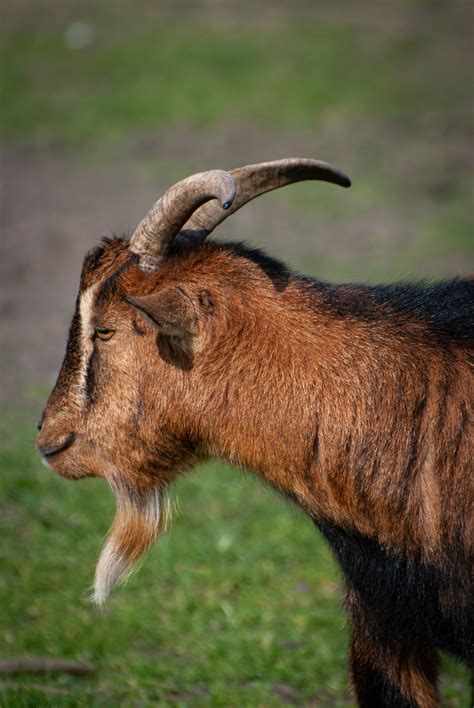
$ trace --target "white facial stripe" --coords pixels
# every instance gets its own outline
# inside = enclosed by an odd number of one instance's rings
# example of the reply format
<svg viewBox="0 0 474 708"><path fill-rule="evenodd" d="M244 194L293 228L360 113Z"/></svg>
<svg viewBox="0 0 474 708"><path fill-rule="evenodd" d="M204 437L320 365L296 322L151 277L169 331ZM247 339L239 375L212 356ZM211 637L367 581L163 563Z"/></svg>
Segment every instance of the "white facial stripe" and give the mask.
<svg viewBox="0 0 474 708"><path fill-rule="evenodd" d="M82 405L85 401L87 369L93 349L92 336L93 332L92 321L92 308L98 284L96 283L89 288L82 294L79 308L81 332L81 362L79 374L79 382L77 394L78 405Z"/></svg>

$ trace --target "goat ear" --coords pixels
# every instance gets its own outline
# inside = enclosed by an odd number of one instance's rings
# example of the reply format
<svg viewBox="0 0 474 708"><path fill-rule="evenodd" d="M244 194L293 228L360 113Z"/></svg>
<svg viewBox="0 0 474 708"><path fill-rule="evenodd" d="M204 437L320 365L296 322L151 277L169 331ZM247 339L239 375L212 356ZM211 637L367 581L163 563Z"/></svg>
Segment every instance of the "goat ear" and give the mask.
<svg viewBox="0 0 474 708"><path fill-rule="evenodd" d="M197 333L197 314L191 298L179 287L172 286L162 291L143 296L135 296L129 295L125 297L126 301L149 319L159 330L161 334L168 335L189 336Z"/></svg>

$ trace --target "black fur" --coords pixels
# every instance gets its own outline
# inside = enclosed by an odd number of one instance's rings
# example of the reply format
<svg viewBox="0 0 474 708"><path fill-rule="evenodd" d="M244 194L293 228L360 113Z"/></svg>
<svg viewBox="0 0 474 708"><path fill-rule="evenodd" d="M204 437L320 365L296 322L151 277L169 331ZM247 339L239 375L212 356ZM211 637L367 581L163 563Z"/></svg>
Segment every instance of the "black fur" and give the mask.
<svg viewBox="0 0 474 708"><path fill-rule="evenodd" d="M99 367L99 359L100 355L98 350L95 345L87 365L85 386L88 405L93 405L96 399L98 373Z"/></svg>
<svg viewBox="0 0 474 708"><path fill-rule="evenodd" d="M81 321L79 309L80 300L80 296L77 297L75 307L75 311L70 325L66 349L65 357L58 376L56 384L62 391L66 390L69 385L79 370L81 362Z"/></svg>
<svg viewBox="0 0 474 708"><path fill-rule="evenodd" d="M359 601L348 608L352 622L356 627L361 628L383 647L389 646L390 642L422 649L430 645L448 652L470 665L474 665L474 612L473 599L463 592L467 580L461 573L468 573L469 564L467 559L461 556L456 560L457 549L451 549L450 574L444 573L440 570L419 560L410 560L385 549L376 541L321 520L314 521L330 544L341 566L350 589L355 591ZM452 604L444 604L445 597L452 598Z"/></svg>
<svg viewBox="0 0 474 708"><path fill-rule="evenodd" d="M423 323L439 342L457 342L461 344L474 346L474 281L456 278L451 280L437 283L397 283L390 285L367 286L361 285L333 285L311 281L312 285L323 295L324 302L337 314L344 317L348 316L370 322L389 317L395 323L405 324L407 320Z"/></svg>
<svg viewBox="0 0 474 708"><path fill-rule="evenodd" d="M417 708L412 701L406 699L397 687L391 685L384 673L358 657L351 657L351 670L356 689L358 704L360 708Z"/></svg>

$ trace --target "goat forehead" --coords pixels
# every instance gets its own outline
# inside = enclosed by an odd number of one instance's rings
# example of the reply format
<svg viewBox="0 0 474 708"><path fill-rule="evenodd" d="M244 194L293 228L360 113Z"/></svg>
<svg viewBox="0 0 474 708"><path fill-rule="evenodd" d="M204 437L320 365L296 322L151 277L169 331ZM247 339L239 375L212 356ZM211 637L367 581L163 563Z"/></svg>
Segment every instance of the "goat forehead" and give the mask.
<svg viewBox="0 0 474 708"><path fill-rule="evenodd" d="M128 261L133 261L137 258L128 252L128 244L125 239L117 238L112 239L105 239L103 243L93 249L85 256L82 268L81 279L81 286L84 290L91 286L93 283L106 278Z"/></svg>

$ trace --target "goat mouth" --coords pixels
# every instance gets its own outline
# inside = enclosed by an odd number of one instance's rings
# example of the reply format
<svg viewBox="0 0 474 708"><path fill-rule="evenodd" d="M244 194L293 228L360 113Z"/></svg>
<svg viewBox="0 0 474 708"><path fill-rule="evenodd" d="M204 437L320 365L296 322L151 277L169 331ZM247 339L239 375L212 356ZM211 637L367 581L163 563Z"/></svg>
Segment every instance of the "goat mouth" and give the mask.
<svg viewBox="0 0 474 708"><path fill-rule="evenodd" d="M76 438L76 433L71 433L67 438L60 443L51 444L42 448L41 449L41 453L46 460L49 460L60 452L64 451L72 445Z"/></svg>

